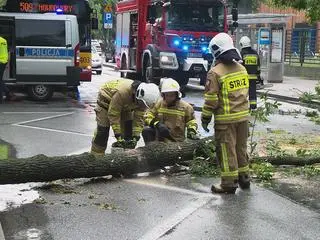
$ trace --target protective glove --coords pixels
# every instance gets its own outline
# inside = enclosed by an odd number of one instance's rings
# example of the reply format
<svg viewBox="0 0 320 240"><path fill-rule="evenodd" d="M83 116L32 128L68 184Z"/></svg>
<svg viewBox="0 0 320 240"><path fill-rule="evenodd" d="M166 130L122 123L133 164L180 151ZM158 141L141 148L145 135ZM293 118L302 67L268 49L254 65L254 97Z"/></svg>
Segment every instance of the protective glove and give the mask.
<svg viewBox="0 0 320 240"><path fill-rule="evenodd" d="M133 139L125 141L125 148L130 149L134 149L136 147L138 140L139 142L140 136L136 136L134 137L133 138Z"/></svg>
<svg viewBox="0 0 320 240"><path fill-rule="evenodd" d="M194 129L190 130L187 132L187 138L191 139L192 140L199 140L200 138L199 134L195 131L197 130L192 130Z"/></svg>
<svg viewBox="0 0 320 240"><path fill-rule="evenodd" d="M159 136L159 137L166 138L170 138L170 131L166 125L162 123L161 124L160 122L156 124L155 127L158 132Z"/></svg>
<svg viewBox="0 0 320 240"><path fill-rule="evenodd" d="M123 148L125 148L125 144L126 142L122 137L120 134L115 134L115 136L117 140L117 141L112 144L112 147Z"/></svg>
<svg viewBox="0 0 320 240"><path fill-rule="evenodd" d="M112 144L112 147L119 148L125 148L126 144L126 141L123 139L119 139L121 140L118 140Z"/></svg>

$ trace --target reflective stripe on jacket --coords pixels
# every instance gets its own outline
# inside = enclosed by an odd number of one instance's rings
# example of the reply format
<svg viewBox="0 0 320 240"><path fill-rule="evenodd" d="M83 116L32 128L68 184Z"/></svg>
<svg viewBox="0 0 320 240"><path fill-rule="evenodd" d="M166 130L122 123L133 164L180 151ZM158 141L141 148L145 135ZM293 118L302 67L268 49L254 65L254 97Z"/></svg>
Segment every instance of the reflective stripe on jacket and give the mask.
<svg viewBox="0 0 320 240"><path fill-rule="evenodd" d="M135 99L133 91L132 86L133 81L126 79L120 79L107 82L100 89L98 95L97 104L102 107L108 110L108 117L112 128L115 134L121 134L121 115L124 113L129 115L133 112L133 136L138 136L142 133L144 123L143 118L145 110L144 108L139 107Z"/></svg>
<svg viewBox="0 0 320 240"><path fill-rule="evenodd" d="M227 123L244 121L248 119L249 111L248 95L249 83L248 75L246 69L239 63L228 65L221 63L219 63L210 69L207 76L207 83L205 89L205 102L202 111L202 117L211 119L213 113L214 114L215 122L218 123Z"/></svg>
<svg viewBox="0 0 320 240"><path fill-rule="evenodd" d="M257 104L256 82L257 82L261 72L260 67L260 61L258 53L253 49L250 47L241 50L241 54L243 59L243 64L245 67L249 75L250 86L249 87L249 95L250 109L255 109L257 106Z"/></svg>
<svg viewBox="0 0 320 240"><path fill-rule="evenodd" d="M0 63L5 64L8 62L8 49L7 42L4 38L0 37Z"/></svg>
<svg viewBox="0 0 320 240"><path fill-rule="evenodd" d="M159 122L165 124L169 128L171 136L175 141L185 141L186 128L188 132L189 131L197 131L198 126L195 119L193 107L188 103L182 100L178 100L174 106L168 107L164 100L162 99L157 102L153 108L146 112L145 117L145 123L149 126L155 123Z"/></svg>

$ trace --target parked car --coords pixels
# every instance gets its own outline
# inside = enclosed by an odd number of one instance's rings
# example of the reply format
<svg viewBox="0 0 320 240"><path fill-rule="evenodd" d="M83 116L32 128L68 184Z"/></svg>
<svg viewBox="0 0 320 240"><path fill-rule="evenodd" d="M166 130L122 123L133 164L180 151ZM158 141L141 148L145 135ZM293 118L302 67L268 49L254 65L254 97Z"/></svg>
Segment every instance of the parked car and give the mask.
<svg viewBox="0 0 320 240"><path fill-rule="evenodd" d="M113 63L115 63L115 44L113 40L112 42L107 45L105 51L105 61L108 62L108 61L112 60Z"/></svg>
<svg viewBox="0 0 320 240"><path fill-rule="evenodd" d="M92 46L92 61L91 59L92 63L92 70L97 72L96 73L96 74L101 75L102 71L102 58L100 54L98 52L96 48L97 47Z"/></svg>
<svg viewBox="0 0 320 240"><path fill-rule="evenodd" d="M92 40L91 43L92 46L96 48L97 53L101 56L102 56L102 51L101 46L98 40Z"/></svg>

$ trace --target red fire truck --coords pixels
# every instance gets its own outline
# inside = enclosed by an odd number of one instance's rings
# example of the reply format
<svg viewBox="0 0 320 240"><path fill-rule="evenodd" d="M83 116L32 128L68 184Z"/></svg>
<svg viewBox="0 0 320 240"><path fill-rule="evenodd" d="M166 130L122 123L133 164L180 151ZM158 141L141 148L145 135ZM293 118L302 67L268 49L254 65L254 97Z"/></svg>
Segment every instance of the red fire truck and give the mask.
<svg viewBox="0 0 320 240"><path fill-rule="evenodd" d="M227 0L173 0L169 1L153 0L124 0L118 2L116 8L116 58L117 66L120 70L121 76L130 78L137 75L144 81L158 83L161 77L171 77L177 80L182 86L187 84L190 78L199 78L202 85L205 83L207 73L213 61L212 55L208 50L208 45L213 36L220 32L228 32L227 19ZM233 0L233 7L232 12L235 27L237 24L237 4L238 0Z"/></svg>

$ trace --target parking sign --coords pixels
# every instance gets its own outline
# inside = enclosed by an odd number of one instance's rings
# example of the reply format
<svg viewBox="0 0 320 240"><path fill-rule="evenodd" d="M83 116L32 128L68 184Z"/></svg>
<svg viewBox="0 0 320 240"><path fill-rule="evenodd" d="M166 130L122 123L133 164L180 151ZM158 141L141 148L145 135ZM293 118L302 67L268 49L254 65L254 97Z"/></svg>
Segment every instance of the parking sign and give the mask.
<svg viewBox="0 0 320 240"><path fill-rule="evenodd" d="M109 4L107 4L104 9L103 17L104 19L104 28L107 29L112 29L113 25L112 8L113 7Z"/></svg>

